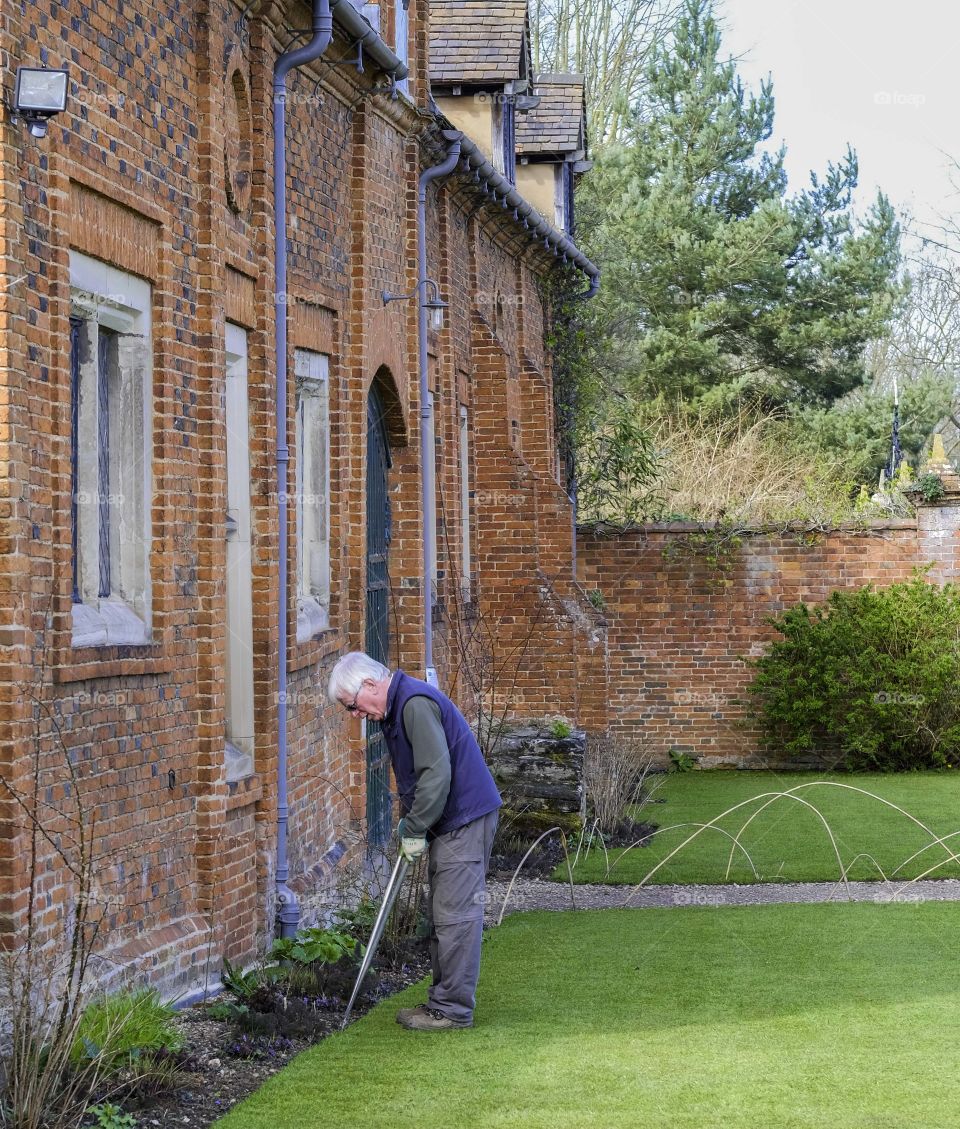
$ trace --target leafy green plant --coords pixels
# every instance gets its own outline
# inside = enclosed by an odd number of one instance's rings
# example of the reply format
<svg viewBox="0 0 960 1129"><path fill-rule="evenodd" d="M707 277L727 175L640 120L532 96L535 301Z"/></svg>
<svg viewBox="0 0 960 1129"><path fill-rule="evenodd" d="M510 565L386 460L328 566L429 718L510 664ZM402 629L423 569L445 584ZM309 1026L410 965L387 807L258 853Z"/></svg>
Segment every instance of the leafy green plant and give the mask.
<svg viewBox="0 0 960 1129"><path fill-rule="evenodd" d="M277 960L293 962L304 965L335 963L343 957L352 957L357 947L357 940L347 932L334 928L311 927L299 930L293 938L284 938L275 940L270 951L270 956Z"/></svg>
<svg viewBox="0 0 960 1129"><path fill-rule="evenodd" d="M208 1018L216 1021L239 1022L249 1011L249 1007L244 1004L240 1004L225 1000L219 1000L207 1008L205 1013Z"/></svg>
<svg viewBox="0 0 960 1129"><path fill-rule="evenodd" d="M96 1129L135 1129L136 1119L130 1114L125 1112L119 1107L110 1103L105 1103L87 1109L87 1114L94 1117Z"/></svg>
<svg viewBox="0 0 960 1129"><path fill-rule="evenodd" d="M764 656L752 661L755 673L750 690L769 745L794 756L827 755L852 769L900 770L960 764L960 701L955 690L960 676L960 589L950 583L941 588L916 575L911 581L878 590L869 585L858 590L833 592L825 606L813 607L801 603L768 621L783 637L773 642Z"/></svg>
<svg viewBox="0 0 960 1129"><path fill-rule="evenodd" d="M259 988L270 981L274 971L262 965L258 965L245 972L232 965L228 960L224 959L221 980L224 989L240 1002L248 1001Z"/></svg>
<svg viewBox="0 0 960 1129"><path fill-rule="evenodd" d="M284 986L291 992L312 995L339 996L351 986L356 974L356 970L365 950L360 941L345 930L315 926L299 930L294 937L275 940L269 955L280 962L279 971Z"/></svg>
<svg viewBox="0 0 960 1129"><path fill-rule="evenodd" d="M939 476L934 473L924 473L918 477L912 489L919 493L925 502L932 503L939 501L945 494L944 484Z"/></svg>
<svg viewBox="0 0 960 1129"><path fill-rule="evenodd" d="M606 606L606 602L603 593L600 589L594 589L587 592L587 597L592 606L599 611L605 610Z"/></svg>
<svg viewBox="0 0 960 1129"><path fill-rule="evenodd" d="M677 772L682 773L693 771L696 767L696 759L685 751L675 748L669 749L669 754L673 770Z"/></svg>
<svg viewBox="0 0 960 1129"><path fill-rule="evenodd" d="M366 943L371 934L379 908L376 902L370 897L365 895L354 909L339 909L334 916L337 929L349 935L362 943Z"/></svg>
<svg viewBox="0 0 960 1129"><path fill-rule="evenodd" d="M549 728L550 735L559 740L565 739L571 736L573 730L571 724L564 719L559 718L552 721Z"/></svg>

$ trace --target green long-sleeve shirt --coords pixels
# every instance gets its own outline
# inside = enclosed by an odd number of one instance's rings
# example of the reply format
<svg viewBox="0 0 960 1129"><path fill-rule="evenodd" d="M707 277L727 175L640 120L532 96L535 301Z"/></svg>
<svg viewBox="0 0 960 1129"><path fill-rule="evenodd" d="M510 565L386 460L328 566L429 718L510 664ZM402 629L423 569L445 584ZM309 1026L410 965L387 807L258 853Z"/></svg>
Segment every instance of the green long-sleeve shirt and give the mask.
<svg viewBox="0 0 960 1129"><path fill-rule="evenodd" d="M447 801L451 780L451 766L449 749L442 726L439 705L424 695L416 695L408 699L403 710L403 725L412 748L416 785L413 802L410 810L405 816L404 827L409 836L423 836L440 817Z"/></svg>

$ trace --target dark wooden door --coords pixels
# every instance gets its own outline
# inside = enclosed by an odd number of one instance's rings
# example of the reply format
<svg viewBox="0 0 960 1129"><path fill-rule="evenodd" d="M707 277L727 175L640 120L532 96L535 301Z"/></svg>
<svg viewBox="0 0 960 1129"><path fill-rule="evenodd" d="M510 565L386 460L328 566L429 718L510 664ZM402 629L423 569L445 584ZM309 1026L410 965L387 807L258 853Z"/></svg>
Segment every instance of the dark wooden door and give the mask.
<svg viewBox="0 0 960 1129"><path fill-rule="evenodd" d="M381 398L376 388L372 388L368 400L367 459L366 491L367 555L365 649L370 656L385 665L389 664L390 645L389 632L389 574L388 559L391 530L389 499L387 487L390 456ZM389 758L379 722L367 721L367 818L369 842L372 847L385 845L392 829Z"/></svg>

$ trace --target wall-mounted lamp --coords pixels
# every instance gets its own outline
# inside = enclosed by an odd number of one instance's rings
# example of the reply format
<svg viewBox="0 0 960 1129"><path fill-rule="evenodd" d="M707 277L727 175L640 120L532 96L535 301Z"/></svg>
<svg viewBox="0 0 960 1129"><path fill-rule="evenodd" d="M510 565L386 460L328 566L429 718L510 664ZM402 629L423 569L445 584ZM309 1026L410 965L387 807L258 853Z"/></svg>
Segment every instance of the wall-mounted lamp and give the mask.
<svg viewBox="0 0 960 1129"><path fill-rule="evenodd" d="M66 108L68 72L64 69L32 68L20 66L17 71L13 108L27 122L30 134L38 139L46 136L48 119Z"/></svg>
<svg viewBox="0 0 960 1129"><path fill-rule="evenodd" d="M437 283L429 277L421 281L414 290L408 294L394 294L385 290L382 295L384 305L397 300L407 300L417 295L421 287L432 287L432 296L422 301L422 307L428 311L429 325L432 330L439 331L443 328L445 312L449 305L439 297L439 289Z"/></svg>

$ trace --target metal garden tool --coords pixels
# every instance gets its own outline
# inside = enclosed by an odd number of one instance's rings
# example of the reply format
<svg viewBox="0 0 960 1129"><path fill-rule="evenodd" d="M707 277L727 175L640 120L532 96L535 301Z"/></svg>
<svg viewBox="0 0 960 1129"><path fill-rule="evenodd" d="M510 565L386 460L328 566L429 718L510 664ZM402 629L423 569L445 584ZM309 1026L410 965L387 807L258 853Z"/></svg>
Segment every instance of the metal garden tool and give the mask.
<svg viewBox="0 0 960 1129"><path fill-rule="evenodd" d="M386 924L409 865L408 861L401 853L398 857L387 886L380 909L377 915L353 991L341 1024L341 1030L346 1027L353 1006L374 958Z"/></svg>

